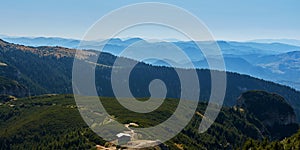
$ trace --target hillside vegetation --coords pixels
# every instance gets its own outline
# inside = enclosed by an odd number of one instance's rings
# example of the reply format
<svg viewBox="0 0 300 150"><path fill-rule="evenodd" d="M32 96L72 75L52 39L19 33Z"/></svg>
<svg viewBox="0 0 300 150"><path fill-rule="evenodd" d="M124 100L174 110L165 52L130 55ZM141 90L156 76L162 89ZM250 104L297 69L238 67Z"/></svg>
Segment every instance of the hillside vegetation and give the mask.
<svg viewBox="0 0 300 150"><path fill-rule="evenodd" d="M72 95L45 95L35 97L18 99L17 101L9 101L0 106L0 149L93 149L97 145L108 146L112 144L103 140L90 130L80 116ZM199 103L197 110L193 118L186 128L178 135L164 144L169 149L229 149L242 147L244 142L248 139L252 139L259 140L269 138L274 139L271 132L266 128L262 122L253 115L236 108L223 107L216 121L209 130L201 135L198 131L199 123L201 122L203 113L206 107L206 103ZM178 100L174 99L166 99L162 106L156 110L148 114L141 114L129 111L120 105L115 98L103 98L100 100L110 115L115 116L116 120L123 124L131 122L134 122L142 127L148 127L156 125L160 123L171 116L178 104Z"/></svg>
<svg viewBox="0 0 300 150"><path fill-rule="evenodd" d="M0 76L0 95L13 95L19 97L23 97L28 96L28 90L25 86L20 84L16 81L3 77Z"/></svg>
<svg viewBox="0 0 300 150"><path fill-rule="evenodd" d="M251 139L247 140L244 145L243 148L245 150L253 149L254 150L263 150L267 149L276 150L296 150L300 149L300 131L297 132L297 133L290 137L283 139L285 140L270 142L270 141L266 139L262 141L259 141Z"/></svg>

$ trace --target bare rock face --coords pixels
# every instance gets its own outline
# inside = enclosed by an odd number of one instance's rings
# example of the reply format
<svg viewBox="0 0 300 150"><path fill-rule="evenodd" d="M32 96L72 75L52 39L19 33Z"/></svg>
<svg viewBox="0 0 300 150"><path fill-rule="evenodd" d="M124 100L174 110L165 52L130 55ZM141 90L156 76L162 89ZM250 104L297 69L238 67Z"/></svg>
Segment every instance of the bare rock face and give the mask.
<svg viewBox="0 0 300 150"><path fill-rule="evenodd" d="M275 94L262 91L249 91L244 93L238 98L237 105L238 107L242 108L248 113L253 115L260 120L263 124L275 138L282 138L286 136L293 131L298 129L298 126L296 122L296 115L293 109L285 100L282 96Z"/></svg>

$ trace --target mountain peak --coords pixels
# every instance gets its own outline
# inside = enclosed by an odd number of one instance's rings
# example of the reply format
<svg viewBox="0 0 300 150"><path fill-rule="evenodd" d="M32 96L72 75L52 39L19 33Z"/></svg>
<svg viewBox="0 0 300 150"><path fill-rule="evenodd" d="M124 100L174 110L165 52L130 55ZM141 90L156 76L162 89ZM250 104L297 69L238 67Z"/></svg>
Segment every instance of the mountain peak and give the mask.
<svg viewBox="0 0 300 150"><path fill-rule="evenodd" d="M272 112L272 115L275 111L281 115L295 115L295 113L293 109L283 97L277 94L265 92L266 91L259 91L253 90L255 91L249 91L242 94L238 100L238 105L243 108L248 110L249 112L255 114L253 115L258 115L258 118L266 118L264 117L260 117L260 115L269 113L268 112L268 111Z"/></svg>
<svg viewBox="0 0 300 150"><path fill-rule="evenodd" d="M269 130L273 137L280 139L281 139L294 133L298 130L298 124L296 124L296 115L293 109L286 101L283 97L277 94L265 92L266 91L249 91L244 93L239 97L237 105L241 108L245 110L249 114L251 114L260 120L263 124Z"/></svg>

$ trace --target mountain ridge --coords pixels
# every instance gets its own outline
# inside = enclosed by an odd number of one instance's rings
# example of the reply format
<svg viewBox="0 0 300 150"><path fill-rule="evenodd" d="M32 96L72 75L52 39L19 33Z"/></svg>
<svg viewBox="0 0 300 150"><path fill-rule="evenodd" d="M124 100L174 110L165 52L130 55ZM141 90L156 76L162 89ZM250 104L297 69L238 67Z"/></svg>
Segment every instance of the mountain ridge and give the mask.
<svg viewBox="0 0 300 150"><path fill-rule="evenodd" d="M7 64L10 69L8 70L2 70L6 68L0 67L0 76L13 79L26 86L30 91L30 95L36 95L52 93L62 94L67 93L73 93L72 88L72 69L74 58L75 49L68 49L57 47L29 47L12 44L4 46L0 46L0 62ZM300 92L299 92L292 88L271 82L251 77L247 75L243 75L227 72L227 90L225 98L224 105L231 106L235 104L235 99L243 92L249 90L263 90L277 93L285 97L295 110L297 114L297 119L300 120L300 103L296 97L300 97ZM180 84L177 76L173 69L169 67L158 67L139 62L131 74L131 77L136 84L130 84L134 97L149 97L148 84L151 81L156 78L163 80L168 87L167 97L174 98L179 98ZM110 81L111 67L106 66L113 66L115 60L117 56L102 52L98 60L98 64L95 72L97 76L96 81L96 85L97 91L100 96L114 96ZM200 99L205 101L209 99L211 85L210 80L210 70L198 69L197 71L201 88ZM83 56L94 58L96 56L91 54L97 53L97 51L85 51ZM61 53L65 52L66 56L58 58L55 52ZM126 62L136 63L135 61L130 59L122 58ZM163 74L156 71L157 69L165 73ZM29 49L29 51L24 51L24 49ZM39 55L45 53L48 55ZM87 60L84 57L82 61Z"/></svg>
<svg viewBox="0 0 300 150"><path fill-rule="evenodd" d="M228 60L227 63L234 65L225 66L227 70L243 74L247 74L258 78L262 78L268 80L290 86L299 90L300 90L300 82L298 78L297 79L297 74L300 74L300 71L281 70L276 67L275 68L265 67L269 64L261 64L257 63L257 59L262 59L265 57L272 57L278 55L289 53L293 51L300 51L300 47L292 45L281 43L259 43L244 41L246 42L226 41L222 41L215 41L219 46L223 54L224 58ZM176 41L170 42L166 41L148 41L141 38L128 38L124 39L116 38L109 39L96 41L83 41L71 39L57 38L45 38L41 37L33 38L28 38L24 37L20 39L27 39L23 43L22 40L18 41L18 37L12 37L11 39L7 39L11 42L15 42L19 44L35 46L56 46L67 47L71 49L78 48L82 49L101 50L104 52L107 52L117 56L125 49L130 45L136 42L144 41L153 47L159 47L165 42L169 44L174 45L183 50L188 56L197 68L201 68L203 66L197 64L197 62L202 61L206 61L206 59L201 52L201 51L196 44L200 44L206 48L210 48L211 42L205 41L200 41L196 42L190 41ZM236 62L232 59L232 62L229 58L236 58L243 59L251 64L250 69L245 72L244 68L249 68L249 65L245 64L233 64ZM35 39L43 39L44 43L34 44ZM180 67L184 68L186 62L183 62L174 67ZM168 66L168 64L164 63L158 63L158 66ZM161 54L163 56L169 54L162 51ZM157 62L152 63L146 62L153 65L157 65ZM134 45L135 49L140 47L138 45ZM286 74L291 74L292 76L287 77ZM292 64L287 67L294 67ZM242 65L239 67L234 67L237 65ZM56 39L55 40L51 42L52 39ZM205 56L208 57L214 57L212 56ZM276 63L281 63L279 62L273 62ZM300 60L297 62L300 63ZM300 56L296 58L300 58Z"/></svg>

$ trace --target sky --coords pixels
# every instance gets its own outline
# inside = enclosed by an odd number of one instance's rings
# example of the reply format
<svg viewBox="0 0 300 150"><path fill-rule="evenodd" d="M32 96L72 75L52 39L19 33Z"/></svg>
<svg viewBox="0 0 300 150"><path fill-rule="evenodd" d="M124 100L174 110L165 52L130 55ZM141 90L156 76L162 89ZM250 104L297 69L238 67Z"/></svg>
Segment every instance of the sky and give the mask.
<svg viewBox="0 0 300 150"><path fill-rule="evenodd" d="M197 0L154 0L153 2L159 2L171 4L183 8L199 18L206 26L215 38L219 40L232 40L241 41L257 39L300 39L300 0L251 0L246 1L234 0L211 0L207 1ZM0 11L0 35L35 37L57 37L81 39L91 26L98 20L105 15L114 10L127 5L144 2L151 2L142 0L88 0L86 1L80 0L1 0ZM176 34L166 34L162 32L162 34L151 35L143 34L145 36L151 38L176 38ZM144 28L149 34L154 32L149 32L150 29ZM127 34L127 36L134 36L134 34ZM175 14L173 17L179 20Z"/></svg>

